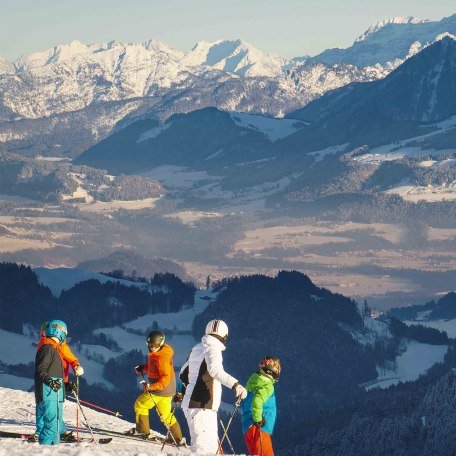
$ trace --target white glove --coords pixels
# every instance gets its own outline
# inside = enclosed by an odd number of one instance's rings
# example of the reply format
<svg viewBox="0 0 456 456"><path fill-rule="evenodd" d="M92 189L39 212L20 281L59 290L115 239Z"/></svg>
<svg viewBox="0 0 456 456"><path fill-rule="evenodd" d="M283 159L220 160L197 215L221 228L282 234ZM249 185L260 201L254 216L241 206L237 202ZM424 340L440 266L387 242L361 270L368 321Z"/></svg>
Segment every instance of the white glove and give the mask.
<svg viewBox="0 0 456 456"><path fill-rule="evenodd" d="M247 394L247 390L240 384L236 384L233 389L234 389L235 395L236 397L242 399L240 400L244 400L246 398Z"/></svg>
<svg viewBox="0 0 456 456"><path fill-rule="evenodd" d="M75 366L74 371L75 375L78 376L82 376L84 373L84 369L79 364Z"/></svg>

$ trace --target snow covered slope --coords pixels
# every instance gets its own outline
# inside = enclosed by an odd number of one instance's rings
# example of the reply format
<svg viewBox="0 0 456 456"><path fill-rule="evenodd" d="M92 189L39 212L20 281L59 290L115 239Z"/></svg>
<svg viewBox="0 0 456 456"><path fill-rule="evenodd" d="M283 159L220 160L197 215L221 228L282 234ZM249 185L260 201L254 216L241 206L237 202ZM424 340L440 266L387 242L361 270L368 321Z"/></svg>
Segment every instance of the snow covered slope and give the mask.
<svg viewBox="0 0 456 456"><path fill-rule="evenodd" d="M444 357L448 349L447 345L433 345L421 343L414 341L407 341L404 352L397 357L393 367L390 369L377 368L379 376L374 383L366 384L366 389L376 388L374 387L385 388L400 382L413 381L423 374L436 363L443 362Z"/></svg>
<svg viewBox="0 0 456 456"><path fill-rule="evenodd" d="M97 280L101 283L112 282L118 282L126 286L136 286L142 288L150 288L149 284L138 282L133 282L126 280L113 278L106 275L77 268L49 268L39 267L34 269L35 274L36 273L41 284L50 288L52 292L55 296L59 296L62 291L72 288L77 283L88 280Z"/></svg>
<svg viewBox="0 0 456 456"><path fill-rule="evenodd" d="M161 446L156 444L114 437L112 442L106 445L98 446L92 443L70 444L61 444L56 447L44 447L34 443L30 444L19 440L0 438L0 456L13 455L21 456L25 454L69 456L112 455L120 456L127 455L187 455L191 454L189 449L177 449L167 446L165 452L161 452ZM1 419L0 430L24 433L33 433L35 429L35 403L34 394L7 388L0 387L0 415ZM98 412L84 406L84 411L90 424L95 427L117 430L128 430L133 424L116 417ZM64 420L70 430L75 430L77 405L67 400L64 411ZM89 433L80 429L81 437L90 437ZM81 416L79 422L81 427Z"/></svg>
<svg viewBox="0 0 456 456"><path fill-rule="evenodd" d="M201 41L180 60L181 64L188 66L199 66L204 65L214 69L221 70L245 76L260 76L275 77L282 73L284 66L289 62L275 53L266 55L251 45L238 39L239 40L220 40L213 42Z"/></svg>
<svg viewBox="0 0 456 456"><path fill-rule="evenodd" d="M411 17L410 18L398 17L387 19L372 25L365 33L355 40L354 44L346 49L328 49L311 60L332 64L339 62L344 62L363 67L379 64L386 66L397 66L397 60L402 61L430 44L440 35L446 33L456 34L456 14L438 21L422 20Z"/></svg>

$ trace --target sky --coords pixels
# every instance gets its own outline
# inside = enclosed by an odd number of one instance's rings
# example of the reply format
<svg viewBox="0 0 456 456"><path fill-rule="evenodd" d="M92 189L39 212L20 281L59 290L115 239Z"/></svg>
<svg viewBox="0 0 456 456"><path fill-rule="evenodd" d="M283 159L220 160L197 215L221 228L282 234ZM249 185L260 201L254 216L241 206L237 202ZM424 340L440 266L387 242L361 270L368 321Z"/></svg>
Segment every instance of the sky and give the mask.
<svg viewBox="0 0 456 456"><path fill-rule="evenodd" d="M332 47L347 47L373 23L386 18L397 16L413 16L421 18L438 19L456 13L456 0L243 0L4 0L0 0L0 54L12 61L21 55L46 49L77 39L87 44L115 40L127 42L142 42L154 37L184 51L190 49L200 40L234 39L239 38L250 43L264 52L275 52L287 58L315 54Z"/></svg>

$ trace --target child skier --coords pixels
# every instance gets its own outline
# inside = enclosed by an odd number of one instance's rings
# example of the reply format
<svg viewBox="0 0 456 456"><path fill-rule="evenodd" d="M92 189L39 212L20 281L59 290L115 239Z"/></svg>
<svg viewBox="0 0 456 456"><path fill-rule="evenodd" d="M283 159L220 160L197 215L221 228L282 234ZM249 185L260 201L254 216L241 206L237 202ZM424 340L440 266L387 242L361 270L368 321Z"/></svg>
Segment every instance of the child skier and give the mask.
<svg viewBox="0 0 456 456"><path fill-rule="evenodd" d="M71 393L75 386L72 382L69 381L69 367L71 366L75 375L80 376L84 374L84 369L80 366L78 358L74 355L69 346L66 339L57 347L57 348L63 364L65 391L67 394ZM77 440L72 432L68 432L65 424L63 420L63 412L60 416L59 429L61 442L76 442ZM45 331L49 324L47 321L42 324L40 331L40 340L37 346L38 351L44 343L46 339ZM43 423L37 420L36 425L36 433L30 437L28 441L38 441L38 437Z"/></svg>
<svg viewBox="0 0 456 456"><path fill-rule="evenodd" d="M36 354L35 367L35 383L36 417L39 444L50 445L54 445L60 443L60 421L63 411L64 392L63 388L64 382L64 375L63 362L58 349L67 336L67 326L62 320L50 320L44 331L45 337Z"/></svg>
<svg viewBox="0 0 456 456"><path fill-rule="evenodd" d="M165 343L165 335L160 331L153 331L148 335L147 344L149 350L148 363L144 365L134 366L138 375L142 375L146 374L148 378L148 382L144 387L145 391L137 399L134 406L136 421L136 427L130 433L150 436L149 410L155 407L160 418L172 435L178 445L185 445L185 439L182 435L180 426L172 412L172 400L176 393L176 381L172 357L174 352L171 346ZM170 442L174 442L171 437Z"/></svg>
<svg viewBox="0 0 456 456"><path fill-rule="evenodd" d="M238 380L224 371L222 353L225 349L228 332L228 326L221 320L211 320L206 327L205 333L200 343L193 347L188 360L181 369L180 378L186 388L183 400L182 407L188 423L191 439L191 450L199 454L210 454L214 455L218 453L218 431L217 412L221 403L222 385L234 390L236 398L244 399L248 393L243 386L239 384Z"/></svg>
<svg viewBox="0 0 456 456"><path fill-rule="evenodd" d="M274 383L278 381L281 373L281 365L279 359L271 356L267 356L260 362L258 371L251 376L246 386L248 393L246 398L242 404L242 429L247 446L249 455L270 456L274 456L271 438L275 424L277 412L274 388Z"/></svg>

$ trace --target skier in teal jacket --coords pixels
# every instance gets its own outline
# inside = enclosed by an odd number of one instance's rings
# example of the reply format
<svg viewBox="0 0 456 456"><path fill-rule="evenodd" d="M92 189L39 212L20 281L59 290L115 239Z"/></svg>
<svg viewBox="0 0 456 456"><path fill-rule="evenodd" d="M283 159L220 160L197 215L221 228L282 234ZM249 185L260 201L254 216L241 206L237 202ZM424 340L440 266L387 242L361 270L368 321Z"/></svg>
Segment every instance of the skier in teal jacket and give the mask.
<svg viewBox="0 0 456 456"><path fill-rule="evenodd" d="M277 357L267 356L260 362L258 371L252 375L247 383L246 388L248 392L246 399L242 402L242 429L247 446L250 455L270 456L274 456L271 437L276 422L277 412L274 384L279 380L281 369L280 361Z"/></svg>

